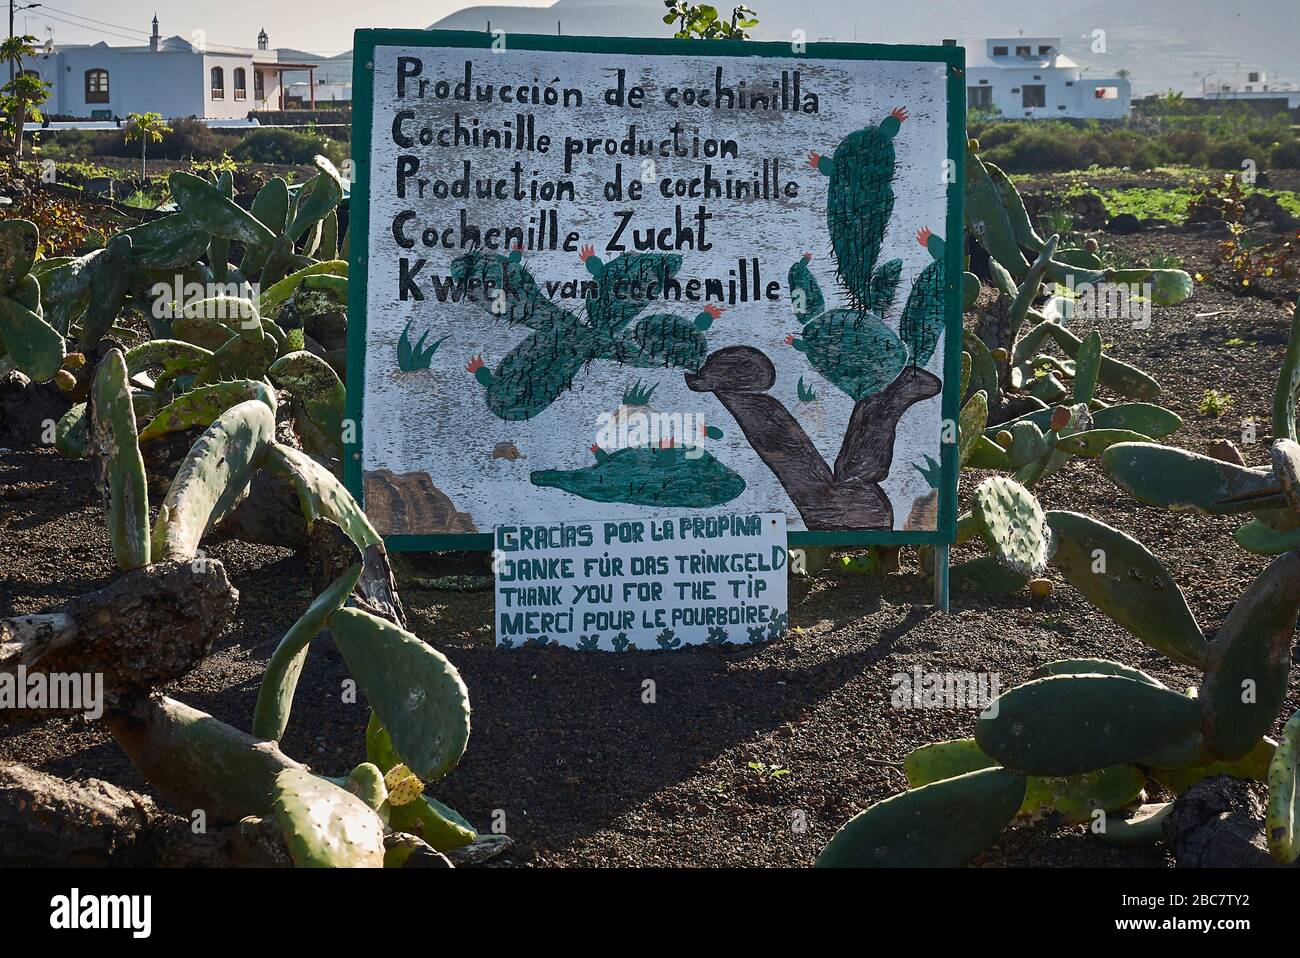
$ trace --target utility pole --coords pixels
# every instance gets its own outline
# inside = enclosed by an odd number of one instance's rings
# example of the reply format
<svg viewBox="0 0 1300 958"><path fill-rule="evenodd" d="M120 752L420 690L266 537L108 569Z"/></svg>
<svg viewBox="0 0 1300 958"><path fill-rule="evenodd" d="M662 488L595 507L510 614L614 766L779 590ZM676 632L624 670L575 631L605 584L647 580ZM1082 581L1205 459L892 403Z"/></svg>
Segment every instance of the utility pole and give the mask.
<svg viewBox="0 0 1300 958"><path fill-rule="evenodd" d="M9 10L8 33L9 39L12 40L14 36L15 18L15 0L9 0ZM9 63L9 80L11 84L15 78L16 65L15 60L11 59ZM35 2L16 8L20 10L26 10L41 6L40 2Z"/></svg>

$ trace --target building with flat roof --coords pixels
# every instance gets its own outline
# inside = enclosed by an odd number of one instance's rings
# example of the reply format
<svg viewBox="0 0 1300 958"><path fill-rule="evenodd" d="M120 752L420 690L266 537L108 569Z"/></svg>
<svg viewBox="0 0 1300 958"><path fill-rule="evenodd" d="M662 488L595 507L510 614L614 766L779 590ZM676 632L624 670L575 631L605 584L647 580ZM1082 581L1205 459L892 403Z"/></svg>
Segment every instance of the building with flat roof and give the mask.
<svg viewBox="0 0 1300 958"><path fill-rule="evenodd" d="M264 30L258 34L255 47L241 48L207 44L200 30L187 39L179 36L161 37L156 15L148 45L111 46L103 42L89 45L52 45L22 63L24 72L37 74L53 89L44 109L51 114L82 119L116 119L132 113L158 112L167 118L193 117L206 120L243 119L253 110L283 109L286 90L285 73L307 72L311 78L316 64L281 61Z"/></svg>
<svg viewBox="0 0 1300 958"><path fill-rule="evenodd" d="M1015 36L965 40L967 63L967 110L995 112L1006 118L1050 118L1127 119L1131 105L1131 85L1124 76L1090 77L1078 63L1060 52L1060 38ZM945 40L954 46L958 41Z"/></svg>

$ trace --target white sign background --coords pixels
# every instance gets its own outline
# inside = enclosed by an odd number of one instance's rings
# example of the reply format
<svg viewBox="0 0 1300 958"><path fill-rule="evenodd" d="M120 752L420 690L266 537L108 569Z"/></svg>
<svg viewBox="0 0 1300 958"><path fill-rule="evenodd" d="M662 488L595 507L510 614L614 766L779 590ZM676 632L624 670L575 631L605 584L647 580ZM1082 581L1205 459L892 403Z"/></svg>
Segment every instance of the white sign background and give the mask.
<svg viewBox="0 0 1300 958"><path fill-rule="evenodd" d="M800 329L788 299L787 270L806 251L831 309L842 305L826 223L827 178L810 166L809 151L831 155L843 137L905 106L909 116L894 141L897 156L896 201L880 260L903 259L898 301L884 320L894 329L912 282L931 259L914 237L922 226L944 235L947 212L947 69L942 63L754 57L644 56L509 49L503 50L376 46L374 56L362 471L423 472L482 533L504 524L596 520L634 515L645 506L594 502L528 481L532 470L589 467L601 414L617 411L624 389L637 381L657 387L650 405L658 412L698 415L725 432L705 448L746 480L746 491L722 508L729 512L782 511L792 531L806 528L781 485L749 446L738 425L712 395L690 392L679 369L633 369L597 359L547 410L529 421L507 422L493 416L465 363L481 353L490 369L528 334L471 303L439 303L429 291L427 277L449 275L451 261L469 250L397 246L392 229L394 215L411 208L417 213L407 232L458 225L462 201L395 197L398 156L413 153L421 162L420 176L455 179L469 157L472 177L505 176L517 158L541 180L571 178L579 201L558 205L560 237L573 230L607 262L606 243L618 225L614 212L630 204L604 201L602 188L622 161L624 181L637 175L641 157L595 155L577 158L572 174L563 171L565 135L624 138L632 121L639 134L663 138L675 120L707 137L739 140L740 160L709 161L738 175L759 170L764 159L779 159L783 177L799 181L797 199L712 202L709 251L685 249L679 279L727 276L739 259L758 256L764 282L781 282L781 300L729 307L707 332L710 351L739 343L759 347L777 365L777 381L769 392L796 415L827 462L835 462L854 402L824 378L784 338ZM581 110L397 97L397 61L405 55L422 60L424 80L459 82L469 60L476 83L546 85L583 89ZM902 528L913 502L931 490L915 466L940 457L941 395L910 407L899 422L892 470L882 485L893 505L894 529ZM406 130L449 127L456 112L484 127L504 128L522 108L535 116L536 133L553 137L550 154L395 144L391 131L398 110L416 111ZM663 101L666 87L711 89L719 65L728 84L765 88L784 71L800 70L802 88L819 96L818 113L669 108ZM576 253L526 250L522 262L539 281L591 279ZM410 320L412 341L430 329L429 342L447 335L427 372L399 372L396 361L397 340ZM469 219L483 227L527 224L537 207L509 200L469 201ZM690 212L700 200L666 199L649 186L631 226L672 226L679 201ZM421 277L425 301L398 301L398 261L401 256L428 258ZM609 107L601 95L626 68L626 84L646 89L645 107L634 111ZM656 157L655 178L700 176L706 160ZM657 301L647 310L694 318L702 303ZM382 534L447 532L408 514L404 528L380 528ZM926 368L942 379L945 345L942 340ZM523 458L492 457L494 447L512 442ZM817 393L815 405L799 402L799 378ZM568 299L559 305L581 313L582 302Z"/></svg>
<svg viewBox="0 0 1300 958"><path fill-rule="evenodd" d="M501 551L494 555L496 594L496 633L498 645L520 646L540 636L566 647L624 651L627 642L642 651L705 643L753 644L778 638L788 628L786 527L783 513L735 517L752 525L757 534L742 534L690 518L620 519L617 533L598 522L567 527L573 533L588 528L591 544ZM539 566L551 574L563 569L573 576L531 577L528 571ZM692 570L691 562L723 562L717 571ZM509 530L514 542L520 542L518 529ZM497 529L496 540L500 546L502 530Z"/></svg>

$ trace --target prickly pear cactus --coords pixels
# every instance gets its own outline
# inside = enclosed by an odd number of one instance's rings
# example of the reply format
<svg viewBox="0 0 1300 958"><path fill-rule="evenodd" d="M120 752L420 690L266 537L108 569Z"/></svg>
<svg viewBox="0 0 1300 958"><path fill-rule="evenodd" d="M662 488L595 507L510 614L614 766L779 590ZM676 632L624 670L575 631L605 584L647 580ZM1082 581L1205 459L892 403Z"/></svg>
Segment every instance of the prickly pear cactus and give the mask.
<svg viewBox="0 0 1300 958"><path fill-rule="evenodd" d="M1013 480L1003 477L993 477L983 481L976 489L972 501L972 515L979 533L993 552L1008 568L1024 576L1036 575L1047 566L1051 535L1044 513L1033 495Z"/></svg>

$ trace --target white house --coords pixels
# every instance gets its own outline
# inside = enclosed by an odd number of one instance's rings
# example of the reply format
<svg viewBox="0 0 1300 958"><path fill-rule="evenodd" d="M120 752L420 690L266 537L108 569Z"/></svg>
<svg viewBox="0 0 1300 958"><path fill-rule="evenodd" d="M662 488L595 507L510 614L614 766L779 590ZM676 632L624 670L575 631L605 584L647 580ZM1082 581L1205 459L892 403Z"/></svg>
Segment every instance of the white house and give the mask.
<svg viewBox="0 0 1300 958"><path fill-rule="evenodd" d="M1124 77L1089 77L1077 63L1060 52L1060 38L1014 36L963 41L967 59L967 103L970 110L994 110L1005 118L1068 118L1125 119L1130 114L1131 85ZM952 46L957 41L944 41Z"/></svg>
<svg viewBox="0 0 1300 958"><path fill-rule="evenodd" d="M245 118L251 110L282 109L286 72L313 72L316 65L280 61L277 50L271 49L265 31L258 33L256 49L208 45L199 30L188 40L179 36L161 38L157 16L153 17L150 43L137 46L110 46L103 42L90 45L56 45L23 64L25 72L36 73L53 87L45 112L82 119L114 119L133 113L156 112L169 119L187 117L214 120Z"/></svg>
<svg viewBox="0 0 1300 958"><path fill-rule="evenodd" d="M1224 75L1208 74L1202 78L1203 92L1201 98L1215 100L1286 100L1288 110L1300 108L1300 90L1294 82L1282 81L1270 76L1266 70L1253 67Z"/></svg>

